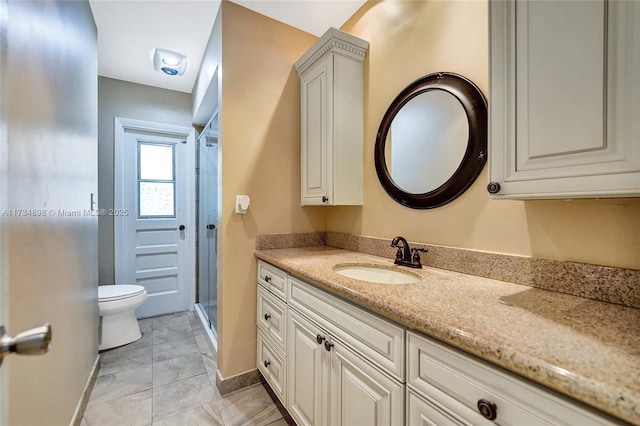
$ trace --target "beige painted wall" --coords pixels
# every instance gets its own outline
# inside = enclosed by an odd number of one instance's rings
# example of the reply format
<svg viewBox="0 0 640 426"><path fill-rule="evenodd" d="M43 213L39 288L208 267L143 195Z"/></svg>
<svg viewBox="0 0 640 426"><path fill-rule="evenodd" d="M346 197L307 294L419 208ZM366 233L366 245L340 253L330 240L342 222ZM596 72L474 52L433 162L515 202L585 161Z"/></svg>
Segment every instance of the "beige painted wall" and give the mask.
<svg viewBox="0 0 640 426"><path fill-rule="evenodd" d="M327 208L327 231L390 238L400 234L410 240L432 244L519 255L526 255L612 266L640 269L640 199L624 200L489 201L485 187L488 181L486 168L471 188L457 200L440 208L424 211L409 209L394 202L379 185L373 161L373 150L377 129L385 111L402 88L422 75L439 71L457 72L473 80L488 98L488 6L486 0L454 1L390 1L368 1L341 29L369 41L370 47L365 63L364 206Z"/></svg>
<svg viewBox="0 0 640 426"><path fill-rule="evenodd" d="M222 56L221 113L222 195L221 246L219 250L219 370L224 379L255 368L255 335L256 261L253 256L256 234L298 232L329 231L390 238L400 234L413 241L486 251L542 257L640 269L640 200L508 201L489 201L486 191L487 177L486 169L471 188L454 202L434 210L421 211L405 208L392 201L379 184L373 162L373 147L380 120L397 93L408 84L422 75L438 71L456 72L471 78L488 97L488 9L486 0L456 1L369 1L341 29L370 41L370 48L364 65L365 75L364 124L364 207L300 207L299 82L293 63L316 41L315 37L259 15L228 1L222 2ZM236 194L249 194L253 202L247 215L240 216L233 213Z"/></svg>
<svg viewBox="0 0 640 426"><path fill-rule="evenodd" d="M221 129L222 187L221 256L219 260L219 341L218 364L221 376L226 378L255 369L256 330L255 321L257 263L254 254L256 234L324 231L326 227L326 207L300 207L300 137L299 80L293 64L315 42L316 37L255 13L234 3L222 1L222 96L220 113ZM248 194L251 198L251 205L246 215L234 214L235 194Z"/></svg>

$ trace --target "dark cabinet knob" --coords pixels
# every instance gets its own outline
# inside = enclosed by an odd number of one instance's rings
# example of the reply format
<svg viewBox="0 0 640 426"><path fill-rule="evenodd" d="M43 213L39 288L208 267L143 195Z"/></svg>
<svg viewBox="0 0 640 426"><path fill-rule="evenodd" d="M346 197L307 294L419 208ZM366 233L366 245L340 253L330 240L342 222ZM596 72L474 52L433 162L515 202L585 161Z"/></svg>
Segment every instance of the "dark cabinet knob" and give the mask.
<svg viewBox="0 0 640 426"><path fill-rule="evenodd" d="M181 231L184 231L186 229L185 225L180 225L178 229Z"/></svg>
<svg viewBox="0 0 640 426"><path fill-rule="evenodd" d="M217 227L213 224L209 224L205 227L209 230L213 230Z"/></svg>
<svg viewBox="0 0 640 426"><path fill-rule="evenodd" d="M316 339L318 344L322 344L322 343L325 339L325 337L324 337L319 334L316 337Z"/></svg>
<svg viewBox="0 0 640 426"><path fill-rule="evenodd" d="M264 316L265 321L268 321L271 317L272 316L268 313L265 313Z"/></svg>
<svg viewBox="0 0 640 426"><path fill-rule="evenodd" d="M270 363L270 361L265 360L264 362L263 360L263 365L267 368L269 367Z"/></svg>
<svg viewBox="0 0 640 426"><path fill-rule="evenodd" d="M322 198L322 202L325 203L329 202L328 201L328 197L324 196Z"/></svg>
<svg viewBox="0 0 640 426"><path fill-rule="evenodd" d="M267 275L264 278L265 282L269 283L271 281L271 277Z"/></svg>
<svg viewBox="0 0 640 426"><path fill-rule="evenodd" d="M478 400L477 406L479 411L482 416L489 420L494 420L497 416L497 408L496 404L490 401L484 399Z"/></svg>
<svg viewBox="0 0 640 426"><path fill-rule="evenodd" d="M328 341L326 341L324 342L324 346L326 350L327 351L331 351L331 349L334 345L334 344Z"/></svg>
<svg viewBox="0 0 640 426"><path fill-rule="evenodd" d="M501 188L500 184L496 182L490 182L487 187L488 192L491 194L495 194L499 192L500 192Z"/></svg>

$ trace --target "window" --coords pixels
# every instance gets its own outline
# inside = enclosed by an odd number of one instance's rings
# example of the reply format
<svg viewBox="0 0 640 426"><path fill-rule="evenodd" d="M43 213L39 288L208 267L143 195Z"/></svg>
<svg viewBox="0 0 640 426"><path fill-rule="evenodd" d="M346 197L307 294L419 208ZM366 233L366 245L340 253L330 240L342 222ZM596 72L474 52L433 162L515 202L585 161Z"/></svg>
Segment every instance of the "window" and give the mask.
<svg viewBox="0 0 640 426"><path fill-rule="evenodd" d="M138 142L138 198L139 204L138 214L139 218L175 217L175 163L174 146L161 144Z"/></svg>

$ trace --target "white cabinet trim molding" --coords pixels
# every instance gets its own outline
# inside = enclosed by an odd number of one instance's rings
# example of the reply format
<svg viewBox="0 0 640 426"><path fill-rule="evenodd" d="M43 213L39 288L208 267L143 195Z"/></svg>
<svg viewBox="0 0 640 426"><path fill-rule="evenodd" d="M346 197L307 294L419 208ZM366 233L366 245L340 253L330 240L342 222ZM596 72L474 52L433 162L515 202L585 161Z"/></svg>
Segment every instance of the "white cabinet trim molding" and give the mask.
<svg viewBox="0 0 640 426"><path fill-rule="evenodd" d="M322 57L330 51L336 52L363 63L369 43L349 34L331 27L314 45L311 49L300 58L295 64L297 72L301 74L305 72Z"/></svg>

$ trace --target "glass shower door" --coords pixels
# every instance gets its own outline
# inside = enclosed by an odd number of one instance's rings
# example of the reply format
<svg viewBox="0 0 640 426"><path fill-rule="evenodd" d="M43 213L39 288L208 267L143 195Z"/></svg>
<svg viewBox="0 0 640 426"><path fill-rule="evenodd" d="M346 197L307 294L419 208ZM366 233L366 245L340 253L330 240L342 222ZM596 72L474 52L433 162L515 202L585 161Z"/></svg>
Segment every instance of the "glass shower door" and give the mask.
<svg viewBox="0 0 640 426"><path fill-rule="evenodd" d="M201 311L208 321L213 335L217 336L217 227L218 205L218 156L217 115L216 113L201 135L198 141L198 285L198 299Z"/></svg>

